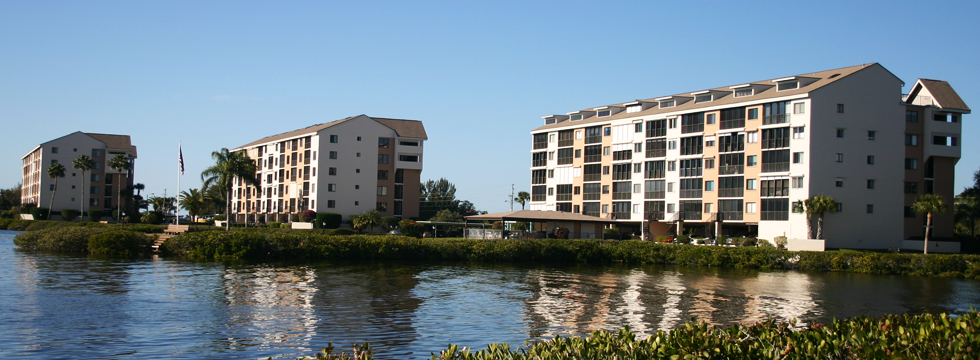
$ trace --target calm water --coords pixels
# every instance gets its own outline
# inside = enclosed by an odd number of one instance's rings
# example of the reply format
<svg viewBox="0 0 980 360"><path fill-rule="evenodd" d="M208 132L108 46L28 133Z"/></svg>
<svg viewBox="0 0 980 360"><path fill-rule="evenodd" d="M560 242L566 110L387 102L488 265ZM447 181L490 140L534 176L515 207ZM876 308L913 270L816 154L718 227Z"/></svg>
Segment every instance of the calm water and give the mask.
<svg viewBox="0 0 980 360"><path fill-rule="evenodd" d="M292 358L313 353L331 341L343 349L355 342L371 342L380 358L427 358L450 343L483 349L489 342L507 342L517 346L528 340L571 334L580 335L600 329L615 330L627 325L640 335L676 327L693 317L716 324L753 323L768 318L799 319L800 323L824 322L834 317L930 312L961 313L980 303L980 282L930 278L844 274L817 274L662 267L590 266L537 266L327 262L312 264L243 264L201 263L166 259L120 260L68 255L27 253L14 250L12 231L0 232L0 357L49 358Z"/></svg>

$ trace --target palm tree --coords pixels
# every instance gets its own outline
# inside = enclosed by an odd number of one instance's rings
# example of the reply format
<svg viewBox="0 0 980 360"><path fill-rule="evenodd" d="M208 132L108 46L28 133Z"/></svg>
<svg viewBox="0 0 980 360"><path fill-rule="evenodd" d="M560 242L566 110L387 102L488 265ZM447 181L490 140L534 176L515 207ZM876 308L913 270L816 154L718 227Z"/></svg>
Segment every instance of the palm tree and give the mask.
<svg viewBox="0 0 980 360"><path fill-rule="evenodd" d="M206 206L205 201L205 194L198 189L190 189L187 191L181 191L179 205L188 211L188 214L192 216L193 221L195 222Z"/></svg>
<svg viewBox="0 0 980 360"><path fill-rule="evenodd" d="M80 209L81 213L80 215L83 220L86 214L84 208L86 198L84 194L86 190L85 185L85 178L86 174L85 172L90 170L94 165L94 161L87 155L82 154L77 157L72 163L73 168L80 170L82 173L82 182L81 191L82 195L80 199Z"/></svg>
<svg viewBox="0 0 980 360"><path fill-rule="evenodd" d="M219 151L212 152L212 157L216 163L202 171L201 178L203 182L203 187L207 188L212 185L216 185L223 189L226 196L225 206L226 224L226 230L230 229L230 225L231 193L234 179L237 178L245 182L245 185L258 186L258 180L255 175L256 171L256 163L247 156L244 151L230 152L227 148L223 148Z"/></svg>
<svg viewBox="0 0 980 360"><path fill-rule="evenodd" d="M49 206L49 210L48 214L47 219L51 219L51 213L53 206L54 199L57 191L58 185L58 178L64 178L66 173L66 168L62 164L58 163L54 163L49 167L48 171L48 176L54 180L54 186Z"/></svg>
<svg viewBox="0 0 980 360"><path fill-rule="evenodd" d="M930 232L932 225L932 217L934 212L942 213L946 212L946 207L944 199L940 196L935 194L925 194L918 197L912 207L913 211L917 213L926 213L927 215L926 229L924 233L924 254L928 254L928 241Z"/></svg>
<svg viewBox="0 0 980 360"><path fill-rule="evenodd" d="M522 205L522 210L524 210L525 203L531 198L530 194L529 193L525 191L521 191L520 193L519 191L517 197L514 198L514 201L518 202Z"/></svg>
<svg viewBox="0 0 980 360"><path fill-rule="evenodd" d="M109 167L118 172L117 181L117 223L122 223L123 210L121 206L121 199L122 201L121 191L124 184L123 175L125 175L128 179L128 174L122 171L130 169L131 163L125 154L118 154L109 160Z"/></svg>
<svg viewBox="0 0 980 360"><path fill-rule="evenodd" d="M816 215L817 219L817 232L816 239L823 239L823 229L824 213L837 213L837 202L832 198L825 195L818 195L805 200L804 201L804 205L809 219Z"/></svg>
<svg viewBox="0 0 980 360"><path fill-rule="evenodd" d="M136 190L136 195L141 195L141 191L144 190L145 190L145 185L141 183L136 183L133 187L134 190Z"/></svg>
<svg viewBox="0 0 980 360"><path fill-rule="evenodd" d="M373 229L381 224L381 218L379 212L373 209L360 214L352 219L352 226L358 229L367 228L368 230L373 232Z"/></svg>

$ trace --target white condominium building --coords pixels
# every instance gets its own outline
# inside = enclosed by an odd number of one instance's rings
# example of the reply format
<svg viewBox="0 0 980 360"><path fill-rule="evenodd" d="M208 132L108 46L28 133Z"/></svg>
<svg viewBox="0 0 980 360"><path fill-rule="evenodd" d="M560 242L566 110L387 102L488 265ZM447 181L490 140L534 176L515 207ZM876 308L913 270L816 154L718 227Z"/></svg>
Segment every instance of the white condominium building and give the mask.
<svg viewBox="0 0 980 360"><path fill-rule="evenodd" d="M904 82L879 64L874 63L589 108L558 115L544 116L544 125L532 131L531 210L555 210L616 219L626 232L646 232L648 236L664 235L679 225L702 234L712 235L807 238L806 215L794 211L794 203L821 194L836 199L838 213L825 215L824 234L827 248L899 248L901 240L923 235L924 217L909 210L917 195L936 192L952 204L954 166L960 156L961 119L971 111L946 81L918 79L907 94L901 94ZM934 215L936 238L953 236L952 212Z"/></svg>

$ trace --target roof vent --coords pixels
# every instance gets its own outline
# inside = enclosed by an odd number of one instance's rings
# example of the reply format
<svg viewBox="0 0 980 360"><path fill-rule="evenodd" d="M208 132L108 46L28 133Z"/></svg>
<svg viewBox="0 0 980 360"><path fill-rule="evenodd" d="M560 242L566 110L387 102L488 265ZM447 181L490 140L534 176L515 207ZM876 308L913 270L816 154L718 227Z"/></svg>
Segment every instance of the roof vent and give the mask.
<svg viewBox="0 0 980 360"><path fill-rule="evenodd" d="M832 79L839 76L840 74L841 73L837 73L832 75L827 79Z"/></svg>

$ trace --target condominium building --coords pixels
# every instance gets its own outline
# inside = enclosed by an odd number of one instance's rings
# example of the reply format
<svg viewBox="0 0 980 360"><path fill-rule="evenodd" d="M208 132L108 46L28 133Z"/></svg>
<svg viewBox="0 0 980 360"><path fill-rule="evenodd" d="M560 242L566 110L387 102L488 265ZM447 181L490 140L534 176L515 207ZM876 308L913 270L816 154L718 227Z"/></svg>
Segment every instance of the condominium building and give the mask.
<svg viewBox="0 0 980 360"><path fill-rule="evenodd" d="M615 219L624 231L655 236L680 228L711 235L757 235L770 240L777 236L807 239L807 219L793 205L818 194L835 198L838 212L825 215L824 236L828 248L887 248L900 246L901 240L923 235L924 217L909 210L916 196L926 193L941 194L952 205L954 166L960 156L961 118L971 111L946 81L918 79L907 94L902 94L904 82L879 64L874 63L614 104L543 117L544 125L532 131L531 210L556 210ZM935 215L934 237L952 236L952 213ZM592 234L572 234L586 238Z"/></svg>
<svg viewBox="0 0 980 360"><path fill-rule="evenodd" d="M352 215L375 209L383 216L406 218L417 216L419 211L420 179L423 162L423 144L427 137L422 121L380 118L360 115L263 138L237 148L233 151L245 150L248 156L256 161L259 186L250 186L238 180L233 184L232 211L238 221L289 221L289 215L308 210L339 213L346 219Z"/></svg>
<svg viewBox="0 0 980 360"><path fill-rule="evenodd" d="M128 135L118 135L75 132L39 145L22 157L22 175L21 200L22 204L34 204L41 207L50 207L56 212L64 208L69 208L82 210L95 209L111 211L117 208L117 188L121 183L124 189L133 186L134 162L137 157L137 151ZM130 159L131 165L127 172L121 173L108 167L108 161L118 154L124 154ZM48 176L48 170L54 163L61 163L66 169L66 177L58 179L58 188L55 192L55 180ZM81 155L88 155L94 162L92 169L83 173L73 167L73 163ZM129 201L123 203L124 208L129 208ZM55 196L53 204L51 196ZM83 184L86 190L82 191Z"/></svg>

